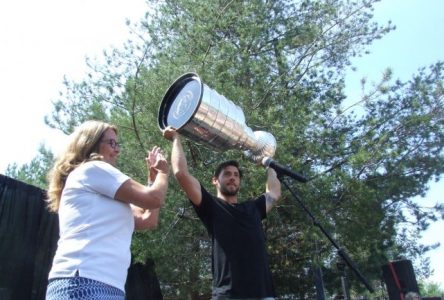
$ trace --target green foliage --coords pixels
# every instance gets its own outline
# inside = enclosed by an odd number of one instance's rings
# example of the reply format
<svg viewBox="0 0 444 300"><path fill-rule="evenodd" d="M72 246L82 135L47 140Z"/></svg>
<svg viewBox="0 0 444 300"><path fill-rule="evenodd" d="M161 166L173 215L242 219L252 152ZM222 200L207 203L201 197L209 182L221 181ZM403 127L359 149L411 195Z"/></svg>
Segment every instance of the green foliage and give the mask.
<svg viewBox="0 0 444 300"><path fill-rule="evenodd" d="M420 295L424 298L425 297L431 297L429 298L435 297L439 297L443 298L444 296L444 287L442 287L439 283L433 282L421 282L421 281L418 283L420 291Z"/></svg>
<svg viewBox="0 0 444 300"><path fill-rule="evenodd" d="M54 156L52 152L43 145L39 146L39 154L28 163L26 163L20 166L19 167L17 163L9 164L5 172L5 175L18 180L38 187L42 189L46 189L47 187L46 175L52 166L54 160Z"/></svg>
<svg viewBox="0 0 444 300"><path fill-rule="evenodd" d="M144 163L145 152L155 145L170 150L170 143L162 138L157 123L157 113L160 102L169 85L184 72L196 72L206 84L243 108L248 126L254 129L272 132L278 142L276 159L305 174L310 179L308 183L287 182L326 230L331 233L373 285L382 288L380 266L390 260L406 256L418 262L416 267L421 276L427 276L430 271L423 254L437 245L420 245L417 240L421 232L444 211L442 206L426 209L412 201L413 197L425 194L429 180L438 180L443 172L444 119L443 115L443 63L439 62L427 68L423 68L408 82L393 81L391 71L386 72L378 85L368 90L363 80L364 96L360 99L346 99L344 92L344 74L352 57L365 54L366 47L395 28L390 23L382 26L372 22L372 6L377 0L344 1L310 0L288 1L231 1L209 0L202 6L191 0L152 1L145 18L132 27L134 38L126 42L123 49L104 52L103 62L90 62L91 73L81 82L65 81L66 89L54 103L54 110L46 120L48 125L68 133L84 120L93 118L109 121L118 125L124 146L119 166L125 173L143 182L147 179ZM208 295L211 288L211 266L207 235L177 183L171 177L167 203L161 214L162 224L157 231L135 234L132 250L135 259L142 261L148 256L154 259L164 294L167 298L194 299L199 295ZM278 293L293 298L315 298L313 271L315 267L322 267L327 289L331 295L340 292L339 272L336 266L338 257L332 245L313 224L299 202L284 188L283 199L264 223L272 268ZM231 158L240 160L246 174L241 195L244 200L264 191L264 171L251 163L236 150L220 153L214 152L191 141L186 141L185 147L191 172L210 190L211 171L220 160ZM353 293L357 295L367 293L355 275L350 276ZM352 101L348 109L343 108L345 100Z"/></svg>

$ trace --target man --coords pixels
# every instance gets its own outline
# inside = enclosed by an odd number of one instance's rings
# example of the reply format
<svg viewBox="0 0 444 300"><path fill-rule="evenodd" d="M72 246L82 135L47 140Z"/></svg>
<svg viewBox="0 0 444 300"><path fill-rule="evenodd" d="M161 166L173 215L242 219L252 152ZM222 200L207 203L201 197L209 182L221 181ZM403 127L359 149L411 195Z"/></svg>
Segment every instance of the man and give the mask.
<svg viewBox="0 0 444 300"><path fill-rule="evenodd" d="M267 300L274 299L275 295L265 244L265 235L262 228L262 221L281 196L281 185L273 169L267 169L266 192L254 200L238 203L238 195L242 174L236 161L225 162L218 166L211 181L217 190L217 198L208 193L198 180L189 173L185 156L179 135L173 128L169 127L163 131L163 136L173 142L171 157L173 173L193 205L196 212L206 228L211 238L212 244L212 260L213 284L212 299L256 299Z"/></svg>

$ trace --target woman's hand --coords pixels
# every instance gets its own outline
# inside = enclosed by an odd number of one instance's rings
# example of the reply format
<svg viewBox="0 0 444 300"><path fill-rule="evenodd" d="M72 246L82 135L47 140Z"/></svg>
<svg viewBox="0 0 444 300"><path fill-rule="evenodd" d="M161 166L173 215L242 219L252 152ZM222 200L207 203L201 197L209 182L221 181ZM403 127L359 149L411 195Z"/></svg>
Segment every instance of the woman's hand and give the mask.
<svg viewBox="0 0 444 300"><path fill-rule="evenodd" d="M164 154L160 147L156 146L153 147L153 148L148 154L146 158L147 167L149 170L149 180L153 182L155 178L159 172L163 173L168 174L169 168L168 163Z"/></svg>
<svg viewBox="0 0 444 300"><path fill-rule="evenodd" d="M161 152L161 151L160 147L154 146L152 150L147 153L147 156L145 157L146 167L148 170L148 183L153 183L156 178L158 171L154 166L156 163L157 157Z"/></svg>

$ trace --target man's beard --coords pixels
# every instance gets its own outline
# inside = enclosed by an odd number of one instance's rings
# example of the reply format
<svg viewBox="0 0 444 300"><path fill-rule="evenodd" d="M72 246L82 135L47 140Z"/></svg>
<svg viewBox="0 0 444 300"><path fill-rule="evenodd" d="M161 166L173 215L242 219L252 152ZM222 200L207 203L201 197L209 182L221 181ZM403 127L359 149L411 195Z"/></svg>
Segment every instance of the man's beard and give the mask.
<svg viewBox="0 0 444 300"><path fill-rule="evenodd" d="M239 190L239 187L237 187L237 188L233 190L229 190L226 185L221 185L220 190L221 194L227 196L236 196Z"/></svg>

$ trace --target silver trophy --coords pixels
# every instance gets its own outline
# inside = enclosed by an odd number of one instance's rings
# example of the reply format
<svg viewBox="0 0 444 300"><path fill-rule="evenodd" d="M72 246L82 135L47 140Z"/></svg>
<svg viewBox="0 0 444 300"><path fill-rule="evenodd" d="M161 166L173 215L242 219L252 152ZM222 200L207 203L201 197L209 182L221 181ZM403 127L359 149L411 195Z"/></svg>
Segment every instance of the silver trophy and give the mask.
<svg viewBox="0 0 444 300"><path fill-rule="evenodd" d="M257 163L265 157L273 157L276 149L276 141L273 135L264 131L254 131L245 124L245 117L241 108L203 83L196 73L186 73L177 79L168 89L160 105L158 116L158 120L159 126L162 130L169 126L173 127L181 134L196 142L206 145L217 151L224 151L234 149L243 150L246 155Z"/></svg>

